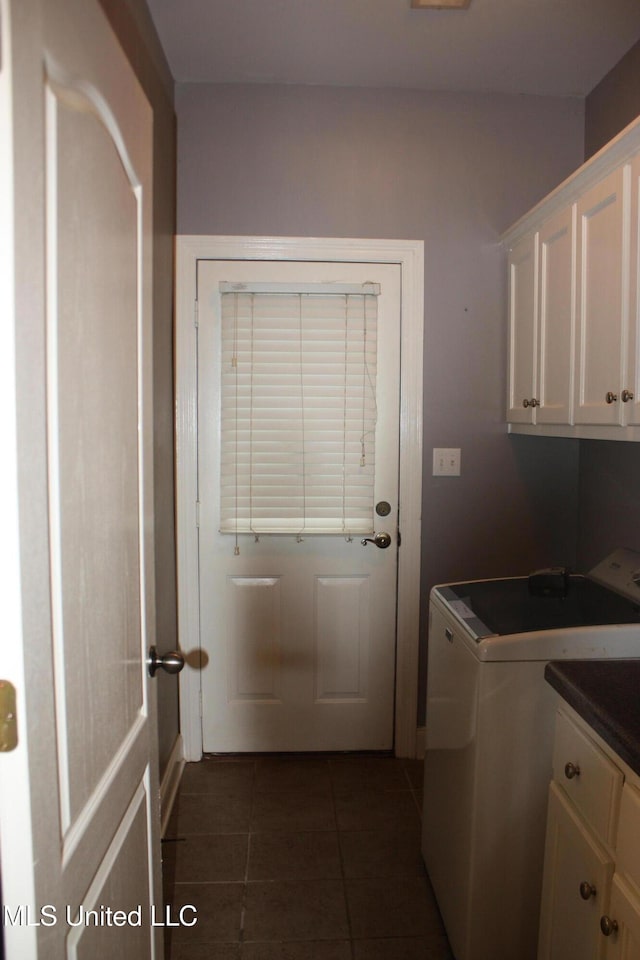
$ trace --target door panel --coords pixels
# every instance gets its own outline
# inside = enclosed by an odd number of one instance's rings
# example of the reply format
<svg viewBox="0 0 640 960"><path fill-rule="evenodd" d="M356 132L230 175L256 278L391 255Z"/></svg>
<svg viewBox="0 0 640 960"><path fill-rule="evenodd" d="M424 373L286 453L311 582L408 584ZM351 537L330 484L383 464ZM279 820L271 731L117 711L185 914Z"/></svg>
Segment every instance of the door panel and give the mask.
<svg viewBox="0 0 640 960"><path fill-rule="evenodd" d="M625 365L625 346L628 324L628 281L623 264L628 251L629 191L625 183L624 170L615 171L585 194L577 205L577 252L578 274L577 291L578 388L575 420L577 424L622 423L623 405L620 399ZM614 402L606 402L609 392L617 398Z"/></svg>
<svg viewBox="0 0 640 960"><path fill-rule="evenodd" d="M394 264L362 264L199 261L198 270L198 437L199 460L201 636L206 655L201 671L204 751L245 751L389 749L393 744L398 488L400 268ZM317 282L380 283L378 333L375 503L384 500L390 504L390 513L383 518L376 516L377 530L392 534L392 547L361 546L360 537L340 535L241 535L239 554L234 554L234 536L220 532L220 378L221 350L220 283L255 282L271 283Z"/></svg>
<svg viewBox="0 0 640 960"><path fill-rule="evenodd" d="M508 418L509 422L524 423L535 422L535 408L529 404L530 399L536 398L537 387L535 359L537 352L537 338L536 267L538 252L536 236L523 238L509 254L509 355ZM522 406L526 399L527 407Z"/></svg>
<svg viewBox="0 0 640 960"><path fill-rule="evenodd" d="M536 423L572 423L573 379L573 358L575 334L574 299L574 242L573 207L557 215L542 227L539 234L540 278L539 300L538 387L540 406L536 413Z"/></svg>
<svg viewBox="0 0 640 960"><path fill-rule="evenodd" d="M32 225L28 248L16 232L17 302L30 291L32 309L17 352L18 406L28 404L32 415L20 418L21 599L25 611L22 656L28 683L20 692L20 749L28 752L29 778L20 788L27 802L19 811L2 803L2 830L19 831L33 851L31 918L37 919L44 904L55 910L56 920L32 930L14 922L6 932L7 960L99 957L104 960L162 957L161 929L151 926L151 904L161 903L155 698L146 672L146 653L154 638L151 374L151 209L152 112L97 2L90 0L28 0L28 16L17 16L13 42L21 54L21 83L13 86L17 144L24 136L44 163L44 178L14 181L17 207ZM13 909L15 857L2 865L4 902ZM140 923L105 923L104 910L140 911ZM91 910L98 910L98 921L83 922Z"/></svg>
<svg viewBox="0 0 640 960"><path fill-rule="evenodd" d="M369 621L370 599L368 578L356 577L316 577L314 617L316 642L315 683L317 701L329 701L339 698L367 701L367 690L369 651L371 638Z"/></svg>

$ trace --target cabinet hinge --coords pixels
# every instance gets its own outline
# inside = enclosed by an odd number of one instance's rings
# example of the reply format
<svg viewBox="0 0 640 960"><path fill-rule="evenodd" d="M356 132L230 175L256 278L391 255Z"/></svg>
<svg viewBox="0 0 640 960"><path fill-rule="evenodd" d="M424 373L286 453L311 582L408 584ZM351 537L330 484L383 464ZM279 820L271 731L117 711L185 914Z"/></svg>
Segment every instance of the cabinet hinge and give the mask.
<svg viewBox="0 0 640 960"><path fill-rule="evenodd" d="M199 326L199 304L198 300L194 300L194 325L197 329Z"/></svg>
<svg viewBox="0 0 640 960"><path fill-rule="evenodd" d="M196 527L199 528L200 526L200 501L196 501L195 508Z"/></svg>

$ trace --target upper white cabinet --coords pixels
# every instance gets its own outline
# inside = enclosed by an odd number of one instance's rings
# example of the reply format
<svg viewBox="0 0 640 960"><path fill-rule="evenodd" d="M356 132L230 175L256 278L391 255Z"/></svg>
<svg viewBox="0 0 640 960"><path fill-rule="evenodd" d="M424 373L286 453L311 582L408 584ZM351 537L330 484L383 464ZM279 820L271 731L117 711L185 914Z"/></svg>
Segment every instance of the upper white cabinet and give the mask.
<svg viewBox="0 0 640 960"><path fill-rule="evenodd" d="M571 357L573 346L574 302L573 270L574 240L573 211L569 209L561 211L542 226L540 230L521 239L509 252L509 385L508 418L511 423L540 424L569 424L571 420L571 406L573 386Z"/></svg>
<svg viewBox="0 0 640 960"><path fill-rule="evenodd" d="M640 122L636 122L521 220L503 238L508 251L509 273L509 327L507 419L513 432L608 439L640 440L640 335Z"/></svg>

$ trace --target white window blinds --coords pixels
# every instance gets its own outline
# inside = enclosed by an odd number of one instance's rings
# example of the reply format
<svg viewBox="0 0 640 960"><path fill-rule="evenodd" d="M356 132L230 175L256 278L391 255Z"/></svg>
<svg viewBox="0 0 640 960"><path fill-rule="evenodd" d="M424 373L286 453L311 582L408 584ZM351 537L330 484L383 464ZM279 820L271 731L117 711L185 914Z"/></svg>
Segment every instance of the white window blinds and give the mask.
<svg viewBox="0 0 640 960"><path fill-rule="evenodd" d="M375 459L377 327L377 284L354 285L332 284L330 292L321 285L290 286L221 284L222 354L220 530L224 533L288 534L361 534L373 531L373 494Z"/></svg>

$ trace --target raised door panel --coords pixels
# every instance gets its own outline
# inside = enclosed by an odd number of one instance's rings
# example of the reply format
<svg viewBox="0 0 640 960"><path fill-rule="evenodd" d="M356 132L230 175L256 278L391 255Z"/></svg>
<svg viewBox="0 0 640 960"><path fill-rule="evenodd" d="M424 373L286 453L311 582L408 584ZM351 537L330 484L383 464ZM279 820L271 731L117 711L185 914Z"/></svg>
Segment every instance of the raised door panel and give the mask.
<svg viewBox="0 0 640 960"><path fill-rule="evenodd" d="M574 252L574 207L568 207L543 226L539 235L539 254L540 258L539 283L538 397L540 405L536 412L537 423L562 423L572 423L574 331L575 318L574 309Z"/></svg>
<svg viewBox="0 0 640 960"><path fill-rule="evenodd" d="M507 420L516 423L535 423L535 407L530 402L536 397L537 384L536 380L537 298L536 284L537 262L537 234L523 238L509 253L509 355Z"/></svg>
<svg viewBox="0 0 640 960"><path fill-rule="evenodd" d="M631 214L630 259L630 298L627 367L623 390L627 392L620 395L624 405L625 424L640 425L640 154L633 159L630 169Z"/></svg>
<svg viewBox="0 0 640 960"><path fill-rule="evenodd" d="M577 207L577 391L575 421L579 424L622 424L623 410L621 395L624 384L628 314L628 223L629 191L625 173L628 168L619 168L581 197Z"/></svg>
<svg viewBox="0 0 640 960"><path fill-rule="evenodd" d="M614 930L607 938L601 934L600 938L605 946L604 953L604 960L637 960L640 956L640 900L635 890L622 878L617 873L613 879L610 907L606 914L614 925Z"/></svg>
<svg viewBox="0 0 640 960"><path fill-rule="evenodd" d="M603 840L613 845L615 839L623 776L622 772L578 726L561 711L557 715L553 762L553 774L555 782L559 784L585 820Z"/></svg>
<svg viewBox="0 0 640 960"><path fill-rule="evenodd" d="M45 89L47 228L47 301L46 322L48 490L55 754L58 766L60 873L55 885L70 919L66 956L86 956L100 942L99 956L152 956L158 945L148 917L156 892L158 811L151 760L156 733L152 691L147 688L146 653L153 636L151 545L147 535L151 515L149 387L150 329L149 262L151 113L140 89L115 93L106 77L96 93L78 66L81 79L69 79L71 55L56 23L47 24L49 43ZM113 929L83 930L82 912L102 907L120 909L120 893L124 904L142 907L141 927L130 924L116 946ZM124 66L100 11L82 15L102 39L96 41L96 51L120 78ZM58 12L74 22L79 15L78 4L64 2Z"/></svg>
<svg viewBox="0 0 640 960"><path fill-rule="evenodd" d="M609 892L614 868L612 859L591 833L559 788L553 782L550 786L548 812L538 960L598 960L602 955L602 937L599 930L600 918L608 907ZM581 887L587 883L588 889Z"/></svg>

